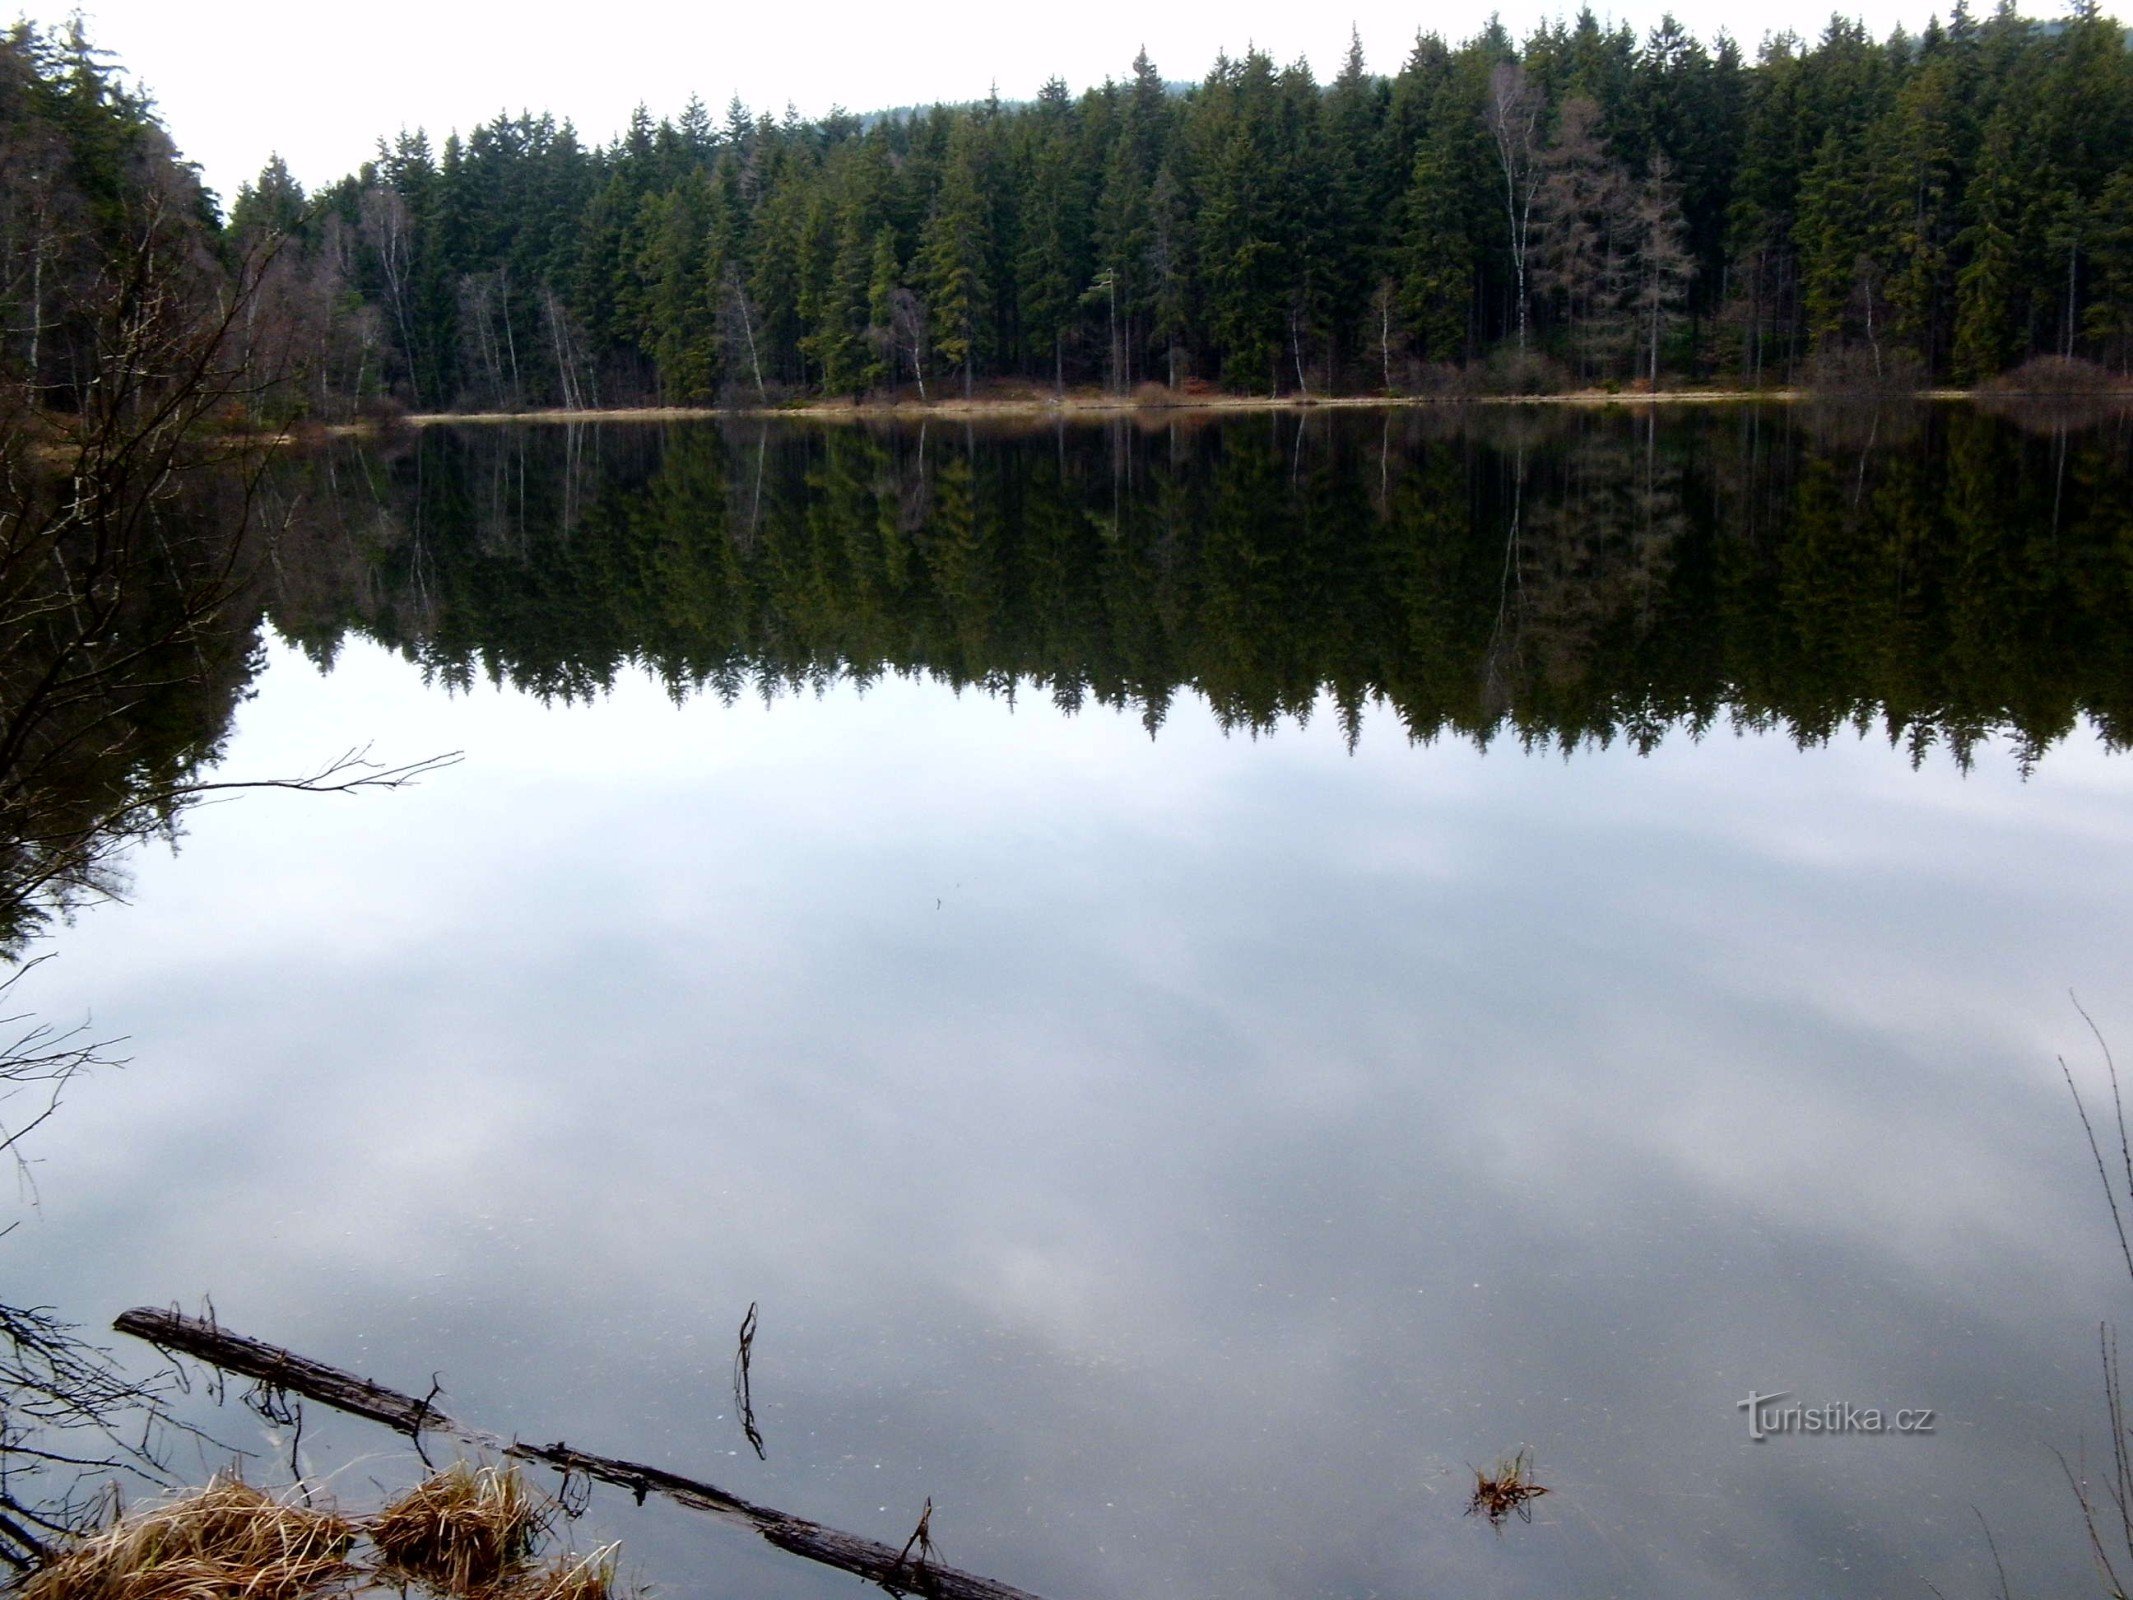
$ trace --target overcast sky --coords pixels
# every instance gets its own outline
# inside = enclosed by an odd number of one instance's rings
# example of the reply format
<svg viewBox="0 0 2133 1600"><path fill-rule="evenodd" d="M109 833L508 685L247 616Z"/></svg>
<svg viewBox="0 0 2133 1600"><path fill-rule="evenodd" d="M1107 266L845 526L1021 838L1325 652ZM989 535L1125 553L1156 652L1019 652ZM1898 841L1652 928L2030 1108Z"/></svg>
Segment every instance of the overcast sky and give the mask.
<svg viewBox="0 0 2133 1600"><path fill-rule="evenodd" d="M589 141L605 141L641 100L660 115L678 110L693 90L718 111L735 92L756 109L796 105L803 114L982 97L995 81L1003 98L1028 98L1054 73L1077 90L1124 72L1141 44L1171 80L1199 78L1219 47L1236 52L1255 42L1283 61L1305 54L1324 77L1337 68L1353 22L1373 69L1394 70L1420 25L1463 37L1487 19L1492 0L1350 0L1346 6L1284 4L1269 0L1084 0L1072 9L944 0L913 6L819 0L741 6L622 0L593 4L530 0L511 6L465 0L368 0L354 7L307 7L284 0L98 0L86 6L93 34L156 96L175 138L225 200L278 149L307 186L329 181L361 163L380 133L420 124L440 138L505 110L547 109L573 120ZM1674 14L1705 38L1725 26L1749 45L1775 29L1817 30L1828 13L1814 0L1676 0ZM1881 32L1900 21L1914 27L1936 8L1935 0L1874 0L1847 8ZM1505 1L1502 15L1514 30L1577 6ZM1663 14L1663 0L1644 0L1616 11L1641 33ZM66 14L62 0L29 0L28 14L51 21Z"/></svg>

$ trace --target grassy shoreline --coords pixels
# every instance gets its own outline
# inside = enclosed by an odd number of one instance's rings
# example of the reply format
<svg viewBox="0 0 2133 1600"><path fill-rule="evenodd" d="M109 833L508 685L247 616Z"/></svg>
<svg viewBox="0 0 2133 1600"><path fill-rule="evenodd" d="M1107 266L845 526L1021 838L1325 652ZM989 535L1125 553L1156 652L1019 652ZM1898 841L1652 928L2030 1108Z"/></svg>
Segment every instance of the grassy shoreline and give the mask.
<svg viewBox="0 0 2133 1600"><path fill-rule="evenodd" d="M1437 409L1476 405L1563 405L1588 406L1738 403L1764 401L1792 402L1811 397L1804 389L1769 390L1686 390L1651 393L1588 391L1480 396L1182 396L1175 400L1151 401L1133 397L1070 394L1063 397L994 397L854 402L848 399L815 399L776 405L708 406L640 406L605 408L545 408L507 412L412 412L397 420L416 427L515 422L671 421L728 418L793 418L860 419L1034 417L1097 418L1143 415L1250 413L1275 411ZM1924 391L1920 398L1971 398L1973 390ZM359 430L372 425L355 423L341 426Z"/></svg>
<svg viewBox="0 0 2133 1600"><path fill-rule="evenodd" d="M2052 391L2021 391L1995 385L1980 387L1930 387L1907 391L1849 394L1809 388L1622 390L1588 389L1546 393L1447 395L1270 396L1182 394L1175 398L1082 393L881 400L812 399L769 405L682 405L417 412L331 424L298 432L331 437L370 436L398 428L523 424L537 425L782 419L845 422L1036 420L1089 422L1128 419L1201 419L1215 416L1281 412L1404 410L1450 410L1468 407L1640 408L1756 404L1793 405L1814 402L1839 404L1996 402L2122 406L2133 404L2133 388L2075 395Z"/></svg>

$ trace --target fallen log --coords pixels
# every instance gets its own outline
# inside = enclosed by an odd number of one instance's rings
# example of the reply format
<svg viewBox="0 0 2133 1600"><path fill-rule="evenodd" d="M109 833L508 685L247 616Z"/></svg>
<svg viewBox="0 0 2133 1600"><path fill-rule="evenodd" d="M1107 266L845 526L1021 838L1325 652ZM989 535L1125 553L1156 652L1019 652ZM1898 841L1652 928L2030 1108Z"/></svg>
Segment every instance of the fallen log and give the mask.
<svg viewBox="0 0 2133 1600"><path fill-rule="evenodd" d="M747 1526L779 1549L858 1576L897 1593L916 1593L944 1600L1038 1600L1026 1591L925 1559L909 1560L895 1548L763 1506L716 1487L654 1466L591 1453L563 1443L532 1445L460 1422L435 1408L430 1398L419 1399L277 1346L228 1332L213 1321L155 1308L134 1308L116 1318L115 1330L145 1340L169 1354L190 1356L224 1371L383 1425L417 1440L426 1432L453 1438L467 1446L625 1488L641 1503L649 1494Z"/></svg>

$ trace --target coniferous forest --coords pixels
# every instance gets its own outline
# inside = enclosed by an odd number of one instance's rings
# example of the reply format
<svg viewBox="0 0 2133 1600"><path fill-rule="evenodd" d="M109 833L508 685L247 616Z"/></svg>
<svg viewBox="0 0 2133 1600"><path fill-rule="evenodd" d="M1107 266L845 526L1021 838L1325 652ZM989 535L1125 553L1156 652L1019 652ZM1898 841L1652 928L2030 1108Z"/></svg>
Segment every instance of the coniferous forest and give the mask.
<svg viewBox="0 0 2133 1600"><path fill-rule="evenodd" d="M1260 53L1220 58L1196 85L1172 84L1143 53L1125 77L1077 95L1055 79L1036 100L805 120L690 104L669 121L642 112L606 147L548 115L500 116L463 137L401 131L355 173L312 195L275 159L220 217L142 104L87 41L18 27L8 38L0 105L14 155L0 175L10 360L63 387L68 262L85 272L128 195L171 190L229 271L258 273L247 329L277 338L305 373L297 410L329 417L366 405L430 410L774 402L802 396L957 396L1010 385L1320 395L1694 383L1898 388L1985 381L2037 356L2081 359L2122 375L2133 362L2133 57L2122 25L2085 2L2057 22L1968 12L1881 40L1837 17L1814 38L1698 42L1669 19L1642 37L1584 13L1517 40L1498 25L1457 45L1425 33L1388 77L1352 49L1331 83Z"/></svg>
<svg viewBox="0 0 2133 1600"><path fill-rule="evenodd" d="M1496 28L1458 45L1425 34L1389 78L1352 50L1331 84L1257 53L1218 59L1200 83L1180 91L1143 54L1125 78L1076 96L1055 80L1034 103L785 121L691 103L673 122L641 115L606 149L548 117L501 118L441 145L407 132L315 202L272 165L234 206L234 230L295 229L340 387L383 390L416 407L665 402L968 387L987 378L1124 387L1198 380L1252 393L1398 391L1493 358L1507 384L1649 378L1797 382L1810 362L1880 379L1977 381L2039 353L2085 356L2121 369L2133 355L2133 63L2124 29L2090 5L2053 24L1968 14L1881 41L1839 18L1814 38L1702 44L1668 21L1643 38L1583 15L1518 41Z"/></svg>

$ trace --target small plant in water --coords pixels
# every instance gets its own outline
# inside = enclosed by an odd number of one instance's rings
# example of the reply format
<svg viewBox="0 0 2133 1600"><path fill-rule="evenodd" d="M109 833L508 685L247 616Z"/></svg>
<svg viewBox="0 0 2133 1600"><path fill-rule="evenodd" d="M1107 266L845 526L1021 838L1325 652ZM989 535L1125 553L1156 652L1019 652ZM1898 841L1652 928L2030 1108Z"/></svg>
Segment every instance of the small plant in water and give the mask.
<svg viewBox="0 0 2133 1600"><path fill-rule="evenodd" d="M922 1572L938 1552L930 1533L930 1520L934 1508L930 1495L925 1501L920 1519L898 1558L896 1567L901 1570L908 1565L915 1549L917 1556L915 1571Z"/></svg>
<svg viewBox="0 0 2133 1600"><path fill-rule="evenodd" d="M1532 1502L1550 1491L1534 1480L1531 1452L1522 1446L1516 1453L1499 1460L1491 1470L1474 1469L1476 1484L1465 1515L1485 1517L1491 1526L1500 1531L1512 1514L1528 1524L1533 1519Z"/></svg>
<svg viewBox="0 0 2133 1600"><path fill-rule="evenodd" d="M521 1576L549 1523L548 1508L512 1470L460 1462L432 1476L381 1511L366 1529L389 1573L404 1574L434 1588L461 1595L497 1588Z"/></svg>
<svg viewBox="0 0 2133 1600"><path fill-rule="evenodd" d="M348 1591L359 1574L348 1558L358 1529L335 1513L284 1503L229 1474L193 1493L120 1516L51 1558L21 1585L20 1600L301 1600Z"/></svg>
<svg viewBox="0 0 2133 1600"><path fill-rule="evenodd" d="M9 1594L12 1600L328 1600L413 1584L443 1600L614 1600L618 1545L608 1544L583 1555L563 1554L540 1566L533 1560L558 1508L510 1469L459 1463L436 1473L368 1520L354 1520L326 1508L286 1503L229 1475L212 1480L206 1488L122 1515L53 1554Z"/></svg>

